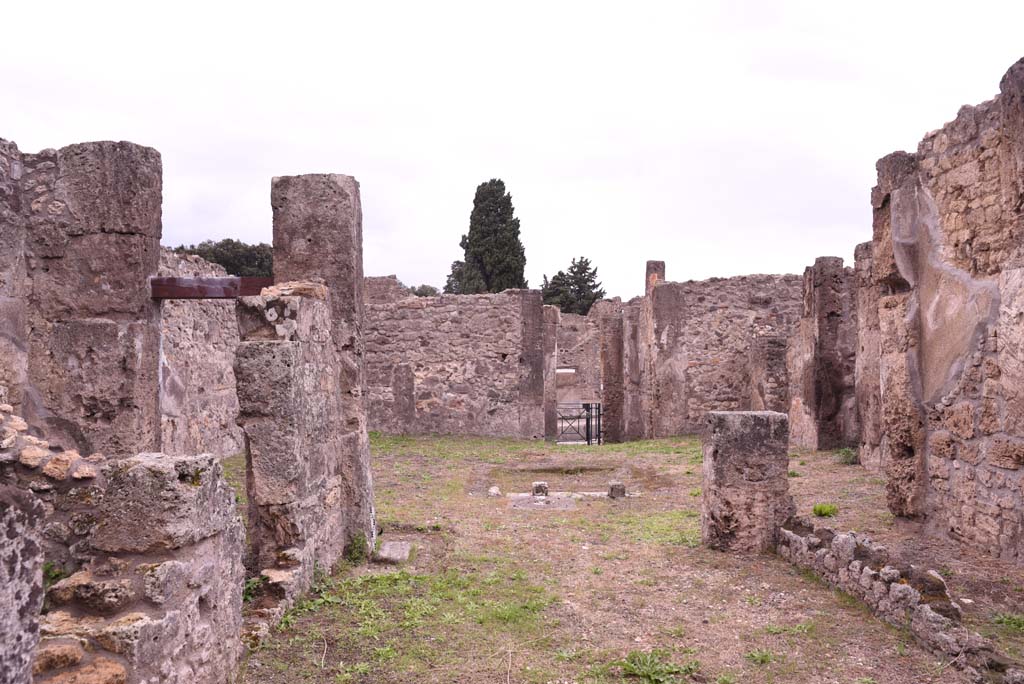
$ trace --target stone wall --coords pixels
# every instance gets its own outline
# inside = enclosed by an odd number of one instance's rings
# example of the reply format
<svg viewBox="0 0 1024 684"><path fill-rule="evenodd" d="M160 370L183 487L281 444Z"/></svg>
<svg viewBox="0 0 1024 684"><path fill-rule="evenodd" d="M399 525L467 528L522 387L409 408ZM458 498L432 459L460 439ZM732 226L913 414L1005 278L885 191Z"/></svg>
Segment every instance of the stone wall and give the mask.
<svg viewBox="0 0 1024 684"><path fill-rule="evenodd" d="M954 121L924 137L915 154L895 153L878 162L878 184L872 194L874 233L870 253L861 249L863 273L870 269L870 283L860 288L865 302L877 298L878 328L877 395L875 391L875 358L859 361L859 405L879 404L881 425L877 459L886 468L889 508L898 515L925 516L932 527L1002 557L1024 559L1024 349L1024 101L1024 59L1012 67L1000 83L1000 96L979 106L962 108ZM870 352L875 320L866 314L859 335L862 347ZM875 449L870 437L865 449Z"/></svg>
<svg viewBox="0 0 1024 684"><path fill-rule="evenodd" d="M795 328L801 312L801 277L789 275L752 275L681 283L657 281L646 297L646 324L642 323L648 348L643 352L643 381L644 412L649 420L649 436L658 437L699 432L706 412L744 410L750 407L751 395L750 348L752 340L761 335L789 336Z"/></svg>
<svg viewBox="0 0 1024 684"><path fill-rule="evenodd" d="M161 160L156 150L122 142L87 143L22 155L13 143L0 141L0 320L0 383L7 398L28 422L34 432L65 448L121 456L158 448L160 437L157 380L159 335L158 310L150 298L148 278L157 272L161 226Z"/></svg>
<svg viewBox="0 0 1024 684"><path fill-rule="evenodd" d="M357 525L364 496L348 471L352 444L345 441L339 351L332 338L331 308L327 288L319 283L285 283L265 290L262 296L241 298L238 303L238 323L242 335L235 362L242 423L246 438L246 460L249 495L249 532L252 574L263 574L270 596L291 601L311 585L315 567L331 569L349 545L361 546L360 553L365 555L373 533Z"/></svg>
<svg viewBox="0 0 1024 684"><path fill-rule="evenodd" d="M160 381L161 451L172 454L211 453L228 457L243 450L242 429L237 425L238 405L233 368L235 353L239 340L234 300L165 299L160 302L161 311ZM193 255L179 255L166 248L162 248L158 276L196 277L227 276L224 268Z"/></svg>
<svg viewBox="0 0 1024 684"><path fill-rule="evenodd" d="M877 617L896 627L905 629L926 649L955 667L968 673L973 681L1012 684L1024 683L1024 667L996 651L994 643L962 626L959 606L951 599L944 580L938 572L899 562L892 558L886 548L854 533L837 533L828 528L815 528L805 519L797 518L787 522L780 531L777 553L798 567L812 572L828 584L866 603Z"/></svg>
<svg viewBox="0 0 1024 684"><path fill-rule="evenodd" d="M400 434L458 434L534 438L545 437L544 406L544 313L540 292L530 290L509 290L496 294L413 297L385 303L366 303L366 364L368 383L368 411L371 429Z"/></svg>
<svg viewBox="0 0 1024 684"><path fill-rule="evenodd" d="M408 297L415 296L398 279L396 275L364 277L364 302L378 304L393 302Z"/></svg>
<svg viewBox="0 0 1024 684"><path fill-rule="evenodd" d="M0 406L0 490L36 494L38 537L31 532L17 543L34 543L38 549L15 562L3 542L3 568L16 567L20 578L0 584L0 591L15 592L14 600L27 608L22 618L42 635L32 661L36 682L121 682L131 684L154 681L174 683L229 682L241 654L242 561L244 532L235 510L235 498L215 457L144 454L121 459L106 459L99 454L83 457L27 434L28 424L4 405ZM44 558L48 580L54 582L46 592L46 612L39 616Z"/></svg>
<svg viewBox="0 0 1024 684"><path fill-rule="evenodd" d="M788 413L790 408L788 367L787 362L787 339L771 331L757 334L751 339L748 363L750 382L750 392L749 409L755 411L768 411Z"/></svg>
<svg viewBox="0 0 1024 684"><path fill-rule="evenodd" d="M320 279L330 290L331 340L337 351L336 364L330 370L339 376L341 420L334 426L339 440L340 470L346 485L346 541L362 536L372 545L377 536L367 426L364 344L364 294L361 200L358 181L349 176L330 174L275 177L272 183L274 270L275 283Z"/></svg>
<svg viewBox="0 0 1024 684"><path fill-rule="evenodd" d="M600 337L598 324L595 318L573 314L561 314L557 334L557 367L563 371L557 374L558 403L600 402L601 396Z"/></svg>
<svg viewBox="0 0 1024 684"><path fill-rule="evenodd" d="M859 462L871 472L880 473L885 469L881 447L883 426L881 413L880 370L880 320L879 316L880 288L873 278L872 263L872 242L859 244L855 250L855 267L857 311L857 349L855 363L855 392L860 430Z"/></svg>
<svg viewBox="0 0 1024 684"><path fill-rule="evenodd" d="M790 384L790 439L794 446L811 450L825 450L858 445L860 440L855 383L855 372L857 345L857 308L855 275L852 269L844 268L842 259L834 257L821 257L805 270L803 286L803 311L800 321L789 342L787 362Z"/></svg>

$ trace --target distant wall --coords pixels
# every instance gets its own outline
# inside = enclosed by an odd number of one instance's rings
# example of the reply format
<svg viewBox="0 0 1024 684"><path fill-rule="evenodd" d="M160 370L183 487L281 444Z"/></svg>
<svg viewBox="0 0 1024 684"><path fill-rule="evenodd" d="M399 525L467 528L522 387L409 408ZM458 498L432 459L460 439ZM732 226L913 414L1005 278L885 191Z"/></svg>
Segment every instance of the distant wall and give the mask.
<svg viewBox="0 0 1024 684"><path fill-rule="evenodd" d="M239 453L243 447L242 429L237 425L238 406L233 365L239 337L234 300L180 300L167 299L161 301L160 396L162 452L171 454L211 453L225 456ZM208 262L195 255L178 255L165 247L161 252L159 275L184 277L227 276L223 267Z"/></svg>
<svg viewBox="0 0 1024 684"><path fill-rule="evenodd" d="M557 364L562 371L556 374L558 403L599 402L601 393L600 348L599 328L596 320L576 314L568 314L562 313L560 319L557 334L558 345Z"/></svg>
<svg viewBox="0 0 1024 684"><path fill-rule="evenodd" d="M544 315L539 291L509 290L498 294L411 297L393 301L366 301L365 312L368 421L371 430L409 434L461 434L537 438L544 438Z"/></svg>

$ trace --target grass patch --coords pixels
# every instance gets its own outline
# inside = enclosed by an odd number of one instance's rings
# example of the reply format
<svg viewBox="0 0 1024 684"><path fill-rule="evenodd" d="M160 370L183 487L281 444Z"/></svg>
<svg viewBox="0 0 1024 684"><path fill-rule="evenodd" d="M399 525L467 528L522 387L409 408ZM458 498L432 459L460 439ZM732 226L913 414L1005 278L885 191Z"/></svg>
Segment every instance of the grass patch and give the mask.
<svg viewBox="0 0 1024 684"><path fill-rule="evenodd" d="M1018 613L1000 613L995 616L993 620L996 624L1006 628L1010 631L1020 634L1024 634L1024 614Z"/></svg>
<svg viewBox="0 0 1024 684"><path fill-rule="evenodd" d="M789 470L788 473L788 477L791 478L796 478L802 476L797 471L793 470Z"/></svg>
<svg viewBox="0 0 1024 684"><path fill-rule="evenodd" d="M756 649L744 654L744 658L756 665L767 665L777 661L777 656L767 649Z"/></svg>
<svg viewBox="0 0 1024 684"><path fill-rule="evenodd" d="M836 462L843 465L857 465L859 462L859 456L856 449L846 447L844 448L838 449L833 452Z"/></svg>
<svg viewBox="0 0 1024 684"><path fill-rule="evenodd" d="M828 503L821 503L813 505L813 515L820 517L835 517L838 513L839 509L836 504Z"/></svg>
<svg viewBox="0 0 1024 684"><path fill-rule="evenodd" d="M679 681L679 676L689 676L696 673L700 667L699 661L690 661L680 665L670 660L671 654L666 650L656 649L648 652L634 651L630 652L624 659L612 663L612 667L618 667L622 672L623 676L648 684L667 684Z"/></svg>

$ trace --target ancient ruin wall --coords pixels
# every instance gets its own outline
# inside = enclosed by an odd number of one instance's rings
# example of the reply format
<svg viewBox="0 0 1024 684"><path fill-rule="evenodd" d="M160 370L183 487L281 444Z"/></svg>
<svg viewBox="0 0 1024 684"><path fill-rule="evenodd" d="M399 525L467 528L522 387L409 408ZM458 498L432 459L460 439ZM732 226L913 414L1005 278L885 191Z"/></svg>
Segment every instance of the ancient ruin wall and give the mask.
<svg viewBox="0 0 1024 684"><path fill-rule="evenodd" d="M600 402L601 392L600 336L597 321L593 318L576 314L566 314L561 314L557 335L558 346L557 365L562 372L557 373L558 403ZM574 372L565 372L570 369Z"/></svg>
<svg viewBox="0 0 1024 684"><path fill-rule="evenodd" d="M873 192L874 226L871 275L879 291L879 380L882 423L881 458L886 467L890 510L898 514L926 516L931 526L986 551L1010 558L1024 559L1024 360L1024 118L1024 59L1013 66L1000 83L1000 96L979 106L962 108L954 121L926 136L915 154L895 153L878 162L879 181Z"/></svg>
<svg viewBox="0 0 1024 684"><path fill-rule="evenodd" d="M158 447L160 436L157 392L158 310L150 298L148 278L157 272L161 226L161 161L156 150L122 142L87 143L24 155L11 143L0 141L0 312L0 382L6 386L2 391L38 434L63 447L122 456Z"/></svg>
<svg viewBox="0 0 1024 684"><path fill-rule="evenodd" d="M363 295L364 303L374 303L378 304L391 302L408 297L415 296L398 279L394 274L386 276L364 276L364 290Z"/></svg>
<svg viewBox="0 0 1024 684"><path fill-rule="evenodd" d="M241 428L237 425L238 405L233 367L236 348L239 342L235 303L229 300L165 299L160 302L161 311L160 381L161 451L172 454L211 453L224 456L240 453L244 447ZM227 276L224 268L193 255L179 255L167 248L162 248L158 276L194 277Z"/></svg>
<svg viewBox="0 0 1024 684"><path fill-rule="evenodd" d="M768 411L788 413L790 405L789 380L787 361L787 339L773 332L755 334L751 341L748 362L750 381L750 392L749 409L753 411Z"/></svg>
<svg viewBox="0 0 1024 684"><path fill-rule="evenodd" d="M544 438L544 312L539 291L509 290L496 294L413 297L389 303L366 305L366 363L368 383L368 410L371 429L400 434L457 434L537 438Z"/></svg>
<svg viewBox="0 0 1024 684"><path fill-rule="evenodd" d="M856 446L860 440L855 385L855 361L857 342L857 316L854 271L843 267L843 260L836 257L821 257L805 270L803 286L803 311L799 323L789 341L787 362L790 384L790 438L792 445L811 450Z"/></svg>
<svg viewBox="0 0 1024 684"><path fill-rule="evenodd" d="M13 486L0 484L0 591L0 645L0 681L16 684L26 684L32 680L32 667L39 636L39 615L43 602L43 555L40 540L43 506L32 493Z"/></svg>
<svg viewBox="0 0 1024 684"><path fill-rule="evenodd" d="M857 313L857 349L855 361L855 392L861 436L859 450L859 462L871 472L880 473L885 469L881 451L882 431L880 382L880 324L879 313L880 289L873 277L872 262L872 242L859 244L855 250L855 266Z"/></svg>
<svg viewBox="0 0 1024 684"><path fill-rule="evenodd" d="M643 352L645 413L650 419L650 437L661 437L700 431L706 412L744 410L749 408L751 379L749 360L751 341L758 335L770 334L789 336L800 318L802 278L791 275L751 275L731 278L683 282L656 282L646 297L648 349ZM646 326L641 318L641 331Z"/></svg>
<svg viewBox="0 0 1024 684"><path fill-rule="evenodd" d="M330 290L331 339L338 352L336 367L331 371L338 374L342 420L335 427L340 437L341 470L347 486L347 540L363 536L372 544L377 536L367 426L364 345L364 294L361 200L358 181L350 176L331 174L309 174L273 178L271 197L273 219L274 277L276 283L321 279Z"/></svg>

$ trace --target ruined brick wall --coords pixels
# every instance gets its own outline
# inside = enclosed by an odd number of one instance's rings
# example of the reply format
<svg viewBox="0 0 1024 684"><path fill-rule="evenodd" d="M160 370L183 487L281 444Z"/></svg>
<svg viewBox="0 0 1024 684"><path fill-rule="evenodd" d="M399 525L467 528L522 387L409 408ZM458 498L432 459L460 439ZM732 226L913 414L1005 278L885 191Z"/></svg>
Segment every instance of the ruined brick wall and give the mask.
<svg viewBox="0 0 1024 684"><path fill-rule="evenodd" d="M384 303L396 301L403 298L414 296L398 279L396 275L364 277L364 290L363 297L365 303Z"/></svg>
<svg viewBox="0 0 1024 684"><path fill-rule="evenodd" d="M31 655L36 682L121 682L128 684L156 681L182 683L230 681L241 653L242 558L244 533L235 508L235 494L227 484L218 461L213 456L173 456L154 452L115 460L63 450L27 433L28 425L7 405L0 405L0 489L38 496L38 536L18 539L36 542L38 558L24 556L17 565L4 548L4 567L15 567L19 576L13 583L1 582L2 591L19 592L13 599L27 608L22 616L41 637L34 654L19 647L20 659ZM39 616L44 558L49 581L46 612ZM31 573L36 578L27 585L23 582ZM4 639L5 646L18 643Z"/></svg>
<svg viewBox="0 0 1024 684"><path fill-rule="evenodd" d="M790 440L794 446L812 450L856 446L860 440L855 384L855 362L857 343L856 283L853 269L844 268L842 259L835 257L820 257L805 272L803 282L803 309L800 321L789 341L787 360L790 386Z"/></svg>
<svg viewBox="0 0 1024 684"><path fill-rule="evenodd" d="M771 331L755 335L751 341L748 363L750 378L750 393L749 408L753 411L768 411L788 413L790 405L789 394L789 379L787 361L787 339Z"/></svg>
<svg viewBox="0 0 1024 684"><path fill-rule="evenodd" d="M537 438L545 437L544 394L543 304L539 291L511 290L496 294L413 297L387 303L366 304L366 364L368 383L368 410L371 429L400 434L457 434Z"/></svg>
<svg viewBox="0 0 1024 684"><path fill-rule="evenodd" d="M242 430L237 424L238 404L233 367L235 352L239 342L235 302L228 300L206 300L166 299L161 301L160 387L161 451L171 454L209 453L226 456L241 452L243 447ZM162 248L158 275L184 277L227 276L224 268L193 255L177 255L170 249Z"/></svg>
<svg viewBox="0 0 1024 684"><path fill-rule="evenodd" d="M601 393L600 342L597 321L593 318L576 314L561 314L557 335L558 343L557 366L564 371L557 374L558 396L558 403L599 402ZM564 369L573 369L573 373L565 373Z"/></svg>
<svg viewBox="0 0 1024 684"><path fill-rule="evenodd" d="M1000 96L979 106L962 108L954 121L924 137L915 154L895 153L878 162L878 184L873 192L874 226L871 254L871 278L878 291L879 346L878 369L882 433L878 450L886 471L890 509L896 514L926 516L930 525L988 552L1010 558L1024 558L1024 361L1024 101L1024 59L1013 66L1000 83Z"/></svg>
<svg viewBox="0 0 1024 684"><path fill-rule="evenodd" d="M150 298L148 278L157 272L161 226L161 161L156 150L122 142L85 143L33 154L21 154L13 144L0 140L0 312L0 380L8 399L36 432L62 447L121 456L158 447L160 438L157 380L159 333L158 310Z"/></svg>
<svg viewBox="0 0 1024 684"><path fill-rule="evenodd" d="M643 391L646 415L650 422L649 436L659 437L698 432L706 412L743 410L749 408L751 379L749 361L751 341L759 334L791 335L800 316L802 280L798 275L752 275L681 283L658 281L647 296L646 324L640 323L649 344L642 361L647 377Z"/></svg>
<svg viewBox="0 0 1024 684"><path fill-rule="evenodd" d="M249 489L249 535L253 575L261 572L276 597L291 600L311 586L315 567L332 568L347 546L372 544L372 534L358 526L359 506L364 496L348 470L351 445L345 442L339 351L332 338L331 306L327 289L319 283L284 283L264 290L264 295L238 300L238 322L241 338L236 363L238 394L247 447L246 460Z"/></svg>
<svg viewBox="0 0 1024 684"><path fill-rule="evenodd" d="M271 197L273 220L274 276L276 283L320 279L330 290L331 339L338 353L337 365L330 370L339 376L341 421L334 426L340 440L341 473L346 483L347 540L362 536L372 544L377 536L367 426L364 345L364 293L361 198L358 182L353 177L335 174L310 174L273 178Z"/></svg>

